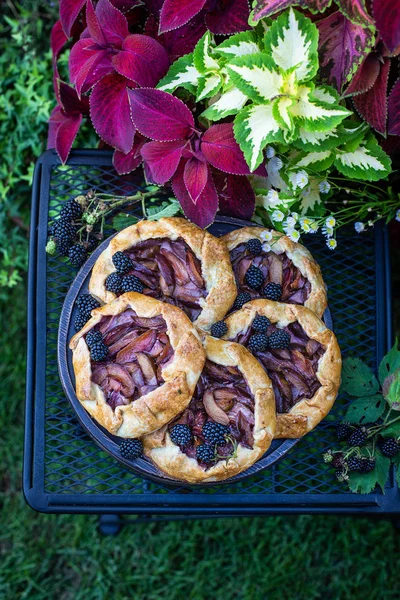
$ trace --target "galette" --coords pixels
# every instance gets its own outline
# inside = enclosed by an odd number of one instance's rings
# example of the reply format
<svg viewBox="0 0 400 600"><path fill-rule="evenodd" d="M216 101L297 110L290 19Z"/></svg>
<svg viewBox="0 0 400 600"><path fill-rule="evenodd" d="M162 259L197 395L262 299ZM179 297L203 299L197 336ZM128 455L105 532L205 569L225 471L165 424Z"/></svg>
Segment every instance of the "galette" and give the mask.
<svg viewBox="0 0 400 600"><path fill-rule="evenodd" d="M292 304L303 305L314 311L318 316L322 316L327 305L326 291L319 266L305 247L298 243L293 242L286 236L278 232L258 227L245 227L226 234L223 238L228 248L237 286L238 295L232 308L238 309L246 302L260 298Z"/></svg>
<svg viewBox="0 0 400 600"><path fill-rule="evenodd" d="M106 303L127 292L137 292L180 307L197 327L207 330L228 312L236 296L236 287L227 249L223 242L182 218L163 218L158 221L142 221L123 230L114 237L107 248L98 258L93 268L89 286L90 293L99 300Z"/></svg>
<svg viewBox="0 0 400 600"><path fill-rule="evenodd" d="M207 359L192 399L185 410L161 429L143 438L145 454L155 463L157 467L171 477L193 483L219 481L233 476L248 468L266 452L274 436L276 419L274 398L271 382L261 365L243 346L203 335L203 341Z"/></svg>
<svg viewBox="0 0 400 600"><path fill-rule="evenodd" d="M137 293L125 293L110 303L92 311L92 317L86 324L70 341L70 348L73 353L73 366L76 382L76 394L82 405L95 420L112 434L126 438L136 438L160 428L182 412L188 406L205 362L205 352L196 329L185 314L177 307Z"/></svg>
<svg viewBox="0 0 400 600"><path fill-rule="evenodd" d="M242 309L237 311L228 317L225 322L228 328L225 338L243 345L259 360L273 384L277 415L276 438L298 438L313 429L328 413L336 398L340 384L341 366L340 350L335 335L325 325L314 312L303 306L274 302L266 300L255 300L244 305Z"/></svg>

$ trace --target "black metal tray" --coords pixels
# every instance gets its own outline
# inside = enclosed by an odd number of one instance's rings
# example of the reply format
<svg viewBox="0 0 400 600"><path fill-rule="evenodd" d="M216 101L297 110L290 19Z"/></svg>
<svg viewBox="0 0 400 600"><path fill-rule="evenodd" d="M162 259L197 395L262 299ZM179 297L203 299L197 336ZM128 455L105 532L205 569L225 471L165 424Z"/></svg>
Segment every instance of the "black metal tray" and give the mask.
<svg viewBox="0 0 400 600"><path fill-rule="evenodd" d="M300 440L282 460L245 480L220 486L190 488L184 485L179 487L148 481L118 463L94 443L81 426L61 387L57 362L57 337L61 308L76 273L72 267L46 255L45 250L49 216L58 212L60 204L69 198L93 188L104 192L133 193L134 178L119 177L112 168L111 153L103 151L73 151L66 166L60 165L56 152L48 151L38 161L34 178L31 226L28 308L28 347L24 466L23 485L27 501L33 508L45 512L160 514L236 514L240 515L280 513L396 513L400 512L400 500L395 480L390 478L385 495L376 492L363 496L351 494L333 476L332 470L321 461L321 454L335 443L334 423L343 413L347 400L339 398L330 414L314 431ZM338 233L338 249L333 252L326 248L322 236L310 236L304 241L320 264L328 287L329 303L337 336L344 355L361 355L375 368L391 344L390 285L386 229L378 227L359 236L349 229Z"/></svg>

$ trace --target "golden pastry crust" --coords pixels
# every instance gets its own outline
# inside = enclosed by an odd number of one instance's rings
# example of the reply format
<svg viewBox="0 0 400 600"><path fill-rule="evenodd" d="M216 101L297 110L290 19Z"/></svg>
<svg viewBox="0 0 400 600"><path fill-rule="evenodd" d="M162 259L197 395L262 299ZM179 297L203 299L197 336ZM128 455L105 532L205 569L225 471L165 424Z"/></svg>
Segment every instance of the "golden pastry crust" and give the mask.
<svg viewBox="0 0 400 600"><path fill-rule="evenodd" d="M158 221L141 221L121 231L111 240L109 245L99 257L94 265L89 285L89 292L96 298L102 302L107 303L116 298L115 294L105 289L105 281L107 276L116 270L111 257L118 251L126 250L142 241L155 238L168 238L175 240L180 237L187 243L201 263L202 273L208 294L205 298L201 298L199 303L202 310L195 322L196 326L207 331L213 323L223 318L233 303L236 296L236 286L228 252L224 243L219 239L182 218L174 217L170 218L162 218Z"/></svg>
<svg viewBox="0 0 400 600"><path fill-rule="evenodd" d="M194 458L190 458L184 453L171 440L166 425L158 431L143 438L145 454L164 472L171 477L192 483L219 481L232 477L248 468L266 452L274 436L276 422L275 403L271 381L257 360L241 345L216 339L203 333L203 342L208 359L220 365L237 367L243 375L254 397L254 444L252 450L239 444L237 450L237 456L228 460L221 460L214 466L206 470Z"/></svg>
<svg viewBox="0 0 400 600"><path fill-rule="evenodd" d="M73 352L73 365L76 381L76 393L80 402L93 418L111 433L120 437L135 438L154 431L172 419L186 408L190 401L205 361L205 353L197 332L191 322L179 308L140 294L132 292L122 295L112 302L92 311L92 317L80 331L71 339L69 347ZM110 407L100 386L92 381L90 354L84 335L98 323L103 316L116 315L121 313L131 307L139 316L148 318L160 315L166 320L167 334L174 352L172 359L162 368L162 375L165 382L153 391L126 405L116 407L115 411Z"/></svg>
<svg viewBox="0 0 400 600"><path fill-rule="evenodd" d="M341 368L341 353L335 335L325 325L314 312L304 306L274 302L266 300L254 300L244 305L242 309L229 316L225 321L228 327L228 331L224 338L233 339L241 332L248 328L257 314L267 316L273 324L283 327L295 321L299 323L309 338L316 340L326 349L323 355L319 360L316 377L322 385L311 399L303 399L292 407L288 413L277 415L276 438L298 438L310 431L326 416L332 407L336 398L340 384Z"/></svg>
<svg viewBox="0 0 400 600"><path fill-rule="evenodd" d="M291 241L290 238L277 231L259 227L245 227L233 231L222 237L227 245L229 251L253 238L257 238L264 242L262 234L266 232L272 232L274 241L270 251L280 254L284 252L293 263L299 270L303 276L307 278L311 285L311 291L304 305L315 312L321 318L327 306L327 298L325 286L319 266L310 253L303 245Z"/></svg>

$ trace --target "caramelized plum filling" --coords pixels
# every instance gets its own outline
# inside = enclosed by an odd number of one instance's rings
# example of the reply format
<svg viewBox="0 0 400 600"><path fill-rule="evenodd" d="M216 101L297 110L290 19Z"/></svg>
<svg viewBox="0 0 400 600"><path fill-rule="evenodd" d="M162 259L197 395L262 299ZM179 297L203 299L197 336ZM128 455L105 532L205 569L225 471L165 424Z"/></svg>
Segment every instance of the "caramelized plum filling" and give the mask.
<svg viewBox="0 0 400 600"><path fill-rule="evenodd" d="M130 308L115 316L104 317L95 328L102 333L103 339L108 348L108 358L103 362L91 362L92 376L92 381L100 386L106 398L107 402L114 411L117 406L127 404L152 391L163 384L162 368L172 357L174 353L166 333L167 327L164 319L160 316L149 318L140 317Z"/></svg>
<svg viewBox="0 0 400 600"><path fill-rule="evenodd" d="M235 276L238 292L250 292L252 299L263 297L262 293L262 289L270 282L278 284L282 286L281 302L304 305L311 291L311 284L301 273L285 253L279 254L270 251L265 253L263 250L259 256L253 256L246 247L246 243L240 244L230 252L230 257ZM250 266L258 267L261 271L264 278L262 286L257 290L253 289L246 284L245 277L246 273Z"/></svg>
<svg viewBox="0 0 400 600"><path fill-rule="evenodd" d="M126 274L137 276L142 282L144 286L143 293L150 296L177 306L183 310L193 322L201 313L200 299L207 297L207 292L201 269L201 264L187 243L181 238L174 240L167 238L156 238L141 242L123 252L132 260L134 268Z"/></svg>
<svg viewBox="0 0 400 600"><path fill-rule="evenodd" d="M324 348L318 341L309 338L299 323L295 322L283 328L278 328L274 325L270 325L265 334L270 337L274 332L285 331L290 335L290 341L288 347L283 349L274 349L270 347L265 351L253 350L253 354L263 366L272 382L275 396L277 413L287 413L296 404L302 400L312 398L321 385L316 376L319 360L324 353ZM233 341L243 344L247 347L250 337L256 333L250 326L246 331L238 335Z"/></svg>
<svg viewBox="0 0 400 600"><path fill-rule="evenodd" d="M196 458L196 446L207 442L203 434L203 426L209 421L220 423L229 427L229 437L247 448L253 448L254 410L254 399L247 384L239 370L234 367L226 367L207 360L191 401L188 407L180 417L169 424L169 429L178 424L184 424L189 426L192 433L192 440L190 444L180 449L191 458ZM225 444L217 447L217 454L222 457L232 455L235 446L230 440Z"/></svg>

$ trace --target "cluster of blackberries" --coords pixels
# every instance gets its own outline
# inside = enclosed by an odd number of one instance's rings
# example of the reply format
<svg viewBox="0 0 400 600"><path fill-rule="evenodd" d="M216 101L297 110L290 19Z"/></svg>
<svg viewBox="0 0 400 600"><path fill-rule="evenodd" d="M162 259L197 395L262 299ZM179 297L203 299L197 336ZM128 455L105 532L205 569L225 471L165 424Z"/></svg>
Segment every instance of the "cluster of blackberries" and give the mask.
<svg viewBox="0 0 400 600"><path fill-rule="evenodd" d="M230 430L228 426L212 421L207 421L202 428L202 433L205 443L196 446L196 457L198 461L204 464L210 464L215 461L217 447L227 443ZM190 426L186 424L176 424L169 431L170 437L172 442L181 448L185 448L193 442L193 435Z"/></svg>
<svg viewBox="0 0 400 600"><path fill-rule="evenodd" d="M248 269L245 275L245 282L248 287L253 290L258 290L260 294L263 298L275 301L281 300L282 296L282 287L279 283L269 282L263 287L264 280L264 276L262 270L254 265L251 265ZM234 306L236 308L240 308L235 306ZM250 299L245 301L249 301Z"/></svg>
<svg viewBox="0 0 400 600"><path fill-rule="evenodd" d="M290 334L285 331L279 329L270 334L269 336L263 332L258 332L252 335L249 339L247 347L252 353L257 352L262 352L267 350L268 348L273 349L285 349L289 347L290 341Z"/></svg>
<svg viewBox="0 0 400 600"><path fill-rule="evenodd" d="M75 331L80 331L91 317L91 311L100 306L99 302L89 294L87 293L79 297L76 303L78 311L74 324ZM100 331L96 329L92 329L86 334L85 338L87 345L90 351L91 359L96 362L105 360L109 353L108 348L103 339L103 337Z"/></svg>
<svg viewBox="0 0 400 600"><path fill-rule="evenodd" d="M105 283L105 286L108 291L112 292L117 295L122 294L128 292L135 292L142 293L144 287L142 282L137 276L133 275L123 275L117 272L114 272L107 276Z"/></svg>
<svg viewBox="0 0 400 600"><path fill-rule="evenodd" d="M86 323L91 317L91 311L100 306L99 302L89 294L87 293L80 296L76 302L78 313L75 319L74 325L75 331L80 331Z"/></svg>
<svg viewBox="0 0 400 600"><path fill-rule="evenodd" d="M225 322L223 321L219 321L215 323L214 323L211 328L211 334L213 337L220 338L224 336L227 332L228 328Z"/></svg>
<svg viewBox="0 0 400 600"><path fill-rule="evenodd" d="M121 456L126 459L135 459L141 457L143 453L143 446L142 442L138 439L126 439L122 441L119 448Z"/></svg>

